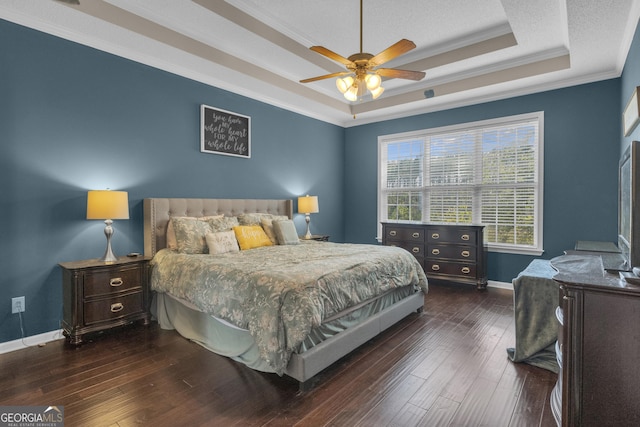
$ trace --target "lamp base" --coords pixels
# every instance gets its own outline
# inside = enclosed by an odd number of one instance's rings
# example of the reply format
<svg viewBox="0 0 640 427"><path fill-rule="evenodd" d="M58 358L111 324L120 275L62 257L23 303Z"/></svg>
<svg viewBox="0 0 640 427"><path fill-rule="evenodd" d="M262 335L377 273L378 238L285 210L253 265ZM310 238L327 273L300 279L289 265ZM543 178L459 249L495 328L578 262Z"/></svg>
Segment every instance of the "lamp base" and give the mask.
<svg viewBox="0 0 640 427"><path fill-rule="evenodd" d="M308 214L306 214L305 219L307 227L306 228L306 235L305 233L304 238L305 240L309 240L312 238L312 234L310 232L310 226L309 228L310 220L310 215Z"/></svg>
<svg viewBox="0 0 640 427"><path fill-rule="evenodd" d="M111 248L111 238L114 232L112 225L112 220L108 219L104 221L106 225L104 232L107 239L107 247L103 256L99 261L106 262L114 262L118 259L113 252Z"/></svg>

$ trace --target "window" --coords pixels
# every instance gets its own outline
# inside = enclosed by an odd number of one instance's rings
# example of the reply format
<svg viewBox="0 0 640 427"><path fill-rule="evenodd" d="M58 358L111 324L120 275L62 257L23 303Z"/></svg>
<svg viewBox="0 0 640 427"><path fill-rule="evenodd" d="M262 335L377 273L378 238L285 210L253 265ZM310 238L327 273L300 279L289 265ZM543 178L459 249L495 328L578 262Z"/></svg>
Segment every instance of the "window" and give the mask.
<svg viewBox="0 0 640 427"><path fill-rule="evenodd" d="M490 251L537 254L542 254L542 206L543 112L535 113L400 134L386 135L378 137L379 154L378 221L418 221L436 223L485 224L485 238Z"/></svg>

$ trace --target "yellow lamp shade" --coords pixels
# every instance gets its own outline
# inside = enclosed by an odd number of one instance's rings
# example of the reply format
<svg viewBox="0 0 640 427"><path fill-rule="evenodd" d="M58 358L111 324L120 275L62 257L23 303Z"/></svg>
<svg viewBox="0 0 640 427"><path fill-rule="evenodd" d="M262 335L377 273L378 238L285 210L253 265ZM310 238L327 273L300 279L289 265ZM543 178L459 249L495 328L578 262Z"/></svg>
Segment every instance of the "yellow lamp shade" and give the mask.
<svg viewBox="0 0 640 427"><path fill-rule="evenodd" d="M302 197L298 197L298 213L307 214L314 213L318 213L319 211L318 199L317 196L311 196L307 195Z"/></svg>
<svg viewBox="0 0 640 427"><path fill-rule="evenodd" d="M129 219L128 193L124 191L98 190L89 190L87 196L87 219Z"/></svg>

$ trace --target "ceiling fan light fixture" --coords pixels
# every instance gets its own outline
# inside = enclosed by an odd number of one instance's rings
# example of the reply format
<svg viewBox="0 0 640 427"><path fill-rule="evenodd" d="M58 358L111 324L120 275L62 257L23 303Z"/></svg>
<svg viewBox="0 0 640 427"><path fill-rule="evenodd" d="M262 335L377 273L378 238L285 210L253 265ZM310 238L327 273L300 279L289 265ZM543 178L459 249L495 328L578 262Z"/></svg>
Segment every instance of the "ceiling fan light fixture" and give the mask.
<svg viewBox="0 0 640 427"><path fill-rule="evenodd" d="M379 87L373 90L371 90L371 92L373 99L377 99L384 91L384 87L380 86Z"/></svg>
<svg viewBox="0 0 640 427"><path fill-rule="evenodd" d="M339 91L344 94L347 92L352 85L354 81L353 77L349 76L348 76L344 78L340 78L336 79L336 85Z"/></svg>
<svg viewBox="0 0 640 427"><path fill-rule="evenodd" d="M377 89L381 86L382 81L380 76L377 74L367 74L365 78L367 88L371 91L373 91Z"/></svg>
<svg viewBox="0 0 640 427"><path fill-rule="evenodd" d="M349 101L355 102L358 98L358 87L353 85L344 93L344 97Z"/></svg>

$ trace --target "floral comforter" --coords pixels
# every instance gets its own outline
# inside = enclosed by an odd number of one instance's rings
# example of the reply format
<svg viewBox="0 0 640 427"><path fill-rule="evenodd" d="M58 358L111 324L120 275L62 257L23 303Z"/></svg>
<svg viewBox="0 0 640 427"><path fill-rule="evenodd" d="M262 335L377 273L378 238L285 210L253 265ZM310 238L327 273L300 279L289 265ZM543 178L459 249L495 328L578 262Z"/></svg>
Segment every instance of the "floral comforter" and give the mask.
<svg viewBox="0 0 640 427"><path fill-rule="evenodd" d="M204 312L214 315L250 332L256 341L261 356L276 373L282 375L292 352L305 339L312 327L320 324L324 318L397 287L412 285L427 292L427 279L420 265L410 253L403 249L386 246L303 241L298 245L280 245L215 255L180 254L167 249L160 250L152 261L151 285L153 290L168 293L191 302Z"/></svg>

